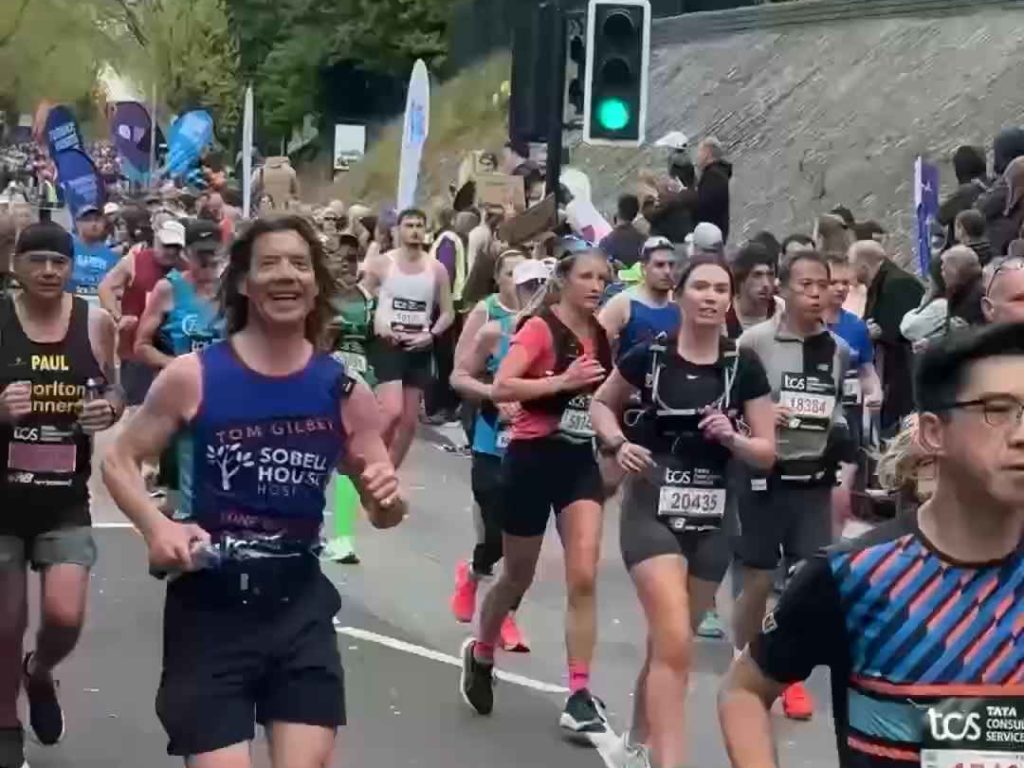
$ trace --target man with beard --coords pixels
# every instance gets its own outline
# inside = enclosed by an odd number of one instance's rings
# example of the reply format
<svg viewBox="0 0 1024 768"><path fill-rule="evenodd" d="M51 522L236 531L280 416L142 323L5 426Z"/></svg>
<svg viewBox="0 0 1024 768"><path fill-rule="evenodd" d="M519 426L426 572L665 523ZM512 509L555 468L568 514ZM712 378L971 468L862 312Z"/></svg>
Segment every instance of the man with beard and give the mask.
<svg viewBox="0 0 1024 768"><path fill-rule="evenodd" d="M379 299L375 319L375 341L370 356L379 383L376 391L383 415L383 433L394 465L400 466L412 442L424 393L433 381L433 344L451 325L455 316L448 274L443 265L428 255L423 246L426 226L426 215L417 209L406 209L399 214L397 222L399 246L392 251L367 258L364 267L366 287ZM433 323L435 306L440 310Z"/></svg>

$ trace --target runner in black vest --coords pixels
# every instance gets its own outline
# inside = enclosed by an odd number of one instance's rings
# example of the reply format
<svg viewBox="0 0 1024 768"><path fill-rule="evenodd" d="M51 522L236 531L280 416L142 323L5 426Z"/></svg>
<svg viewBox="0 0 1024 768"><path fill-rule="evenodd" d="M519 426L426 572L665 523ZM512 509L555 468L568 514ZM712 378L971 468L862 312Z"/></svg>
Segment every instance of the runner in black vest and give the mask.
<svg viewBox="0 0 1024 768"><path fill-rule="evenodd" d="M487 595L482 608L478 637L464 643L461 689L464 700L480 714L489 714L493 708L492 675L494 650L504 618L528 589L534 573L551 510L557 515L566 559L568 606L566 639L571 693L560 721L564 729L583 736L607 733L608 727L602 703L588 691L589 668L596 639L595 583L600 544L604 492L593 450L593 433L589 416L590 396L611 369L611 353L606 334L594 317L610 272L605 256L588 248L564 256L557 264L552 283L559 300L523 322L495 375L491 393L495 402L520 402L521 410L516 414L503 465L506 507L503 523L504 566L501 577Z"/></svg>
<svg viewBox="0 0 1024 768"><path fill-rule="evenodd" d="M19 236L13 266L22 290L12 298L0 300L0 460L4 461L0 483L0 766L22 766L22 735L16 703L22 683L28 694L31 726L42 744L53 745L62 738L65 724L51 670L75 648L84 618L89 569L95 563L96 551L91 532L89 490L93 434L114 424L123 407L114 364L117 329L108 313L66 292L74 255L70 235L54 222L28 226ZM27 611L26 564L43 573L40 626L34 651L21 658Z"/></svg>
<svg viewBox="0 0 1024 768"><path fill-rule="evenodd" d="M705 611L709 609L730 562L730 538L737 530L735 506L727 490L727 469L733 458L765 469L771 466L775 455L774 417L767 378L759 359L722 335L732 293L732 279L724 260L714 256L698 256L688 261L675 292L683 320L678 334L641 343L625 355L595 396L590 410L603 453L613 456L627 474L620 518L621 552L647 617L649 652L636 686L633 727L624 742L625 752L646 758L644 744L652 751L653 765L668 768L685 764L683 711L693 657L693 634ZM628 405L639 392L640 406ZM623 431L628 423L630 438Z"/></svg>
<svg viewBox="0 0 1024 768"><path fill-rule="evenodd" d="M169 753L183 757L187 765L220 768L249 766L255 721L266 726L276 766L324 766L330 762L337 728L345 723L343 674L332 620L340 607L339 595L321 571L317 557L327 484L336 466L353 479L372 523L381 528L398 525L407 509L379 430L379 411L369 387L348 374L343 363L315 347L331 319L332 281L317 233L303 217L283 216L252 223L233 245L222 285L229 339L174 359L157 377L142 406L104 459L104 476L114 500L145 536L151 567L185 573L168 586L164 622L164 660L156 708L169 737ZM144 457L161 453L176 439L181 455L184 523L166 518L145 492L140 467Z"/></svg>

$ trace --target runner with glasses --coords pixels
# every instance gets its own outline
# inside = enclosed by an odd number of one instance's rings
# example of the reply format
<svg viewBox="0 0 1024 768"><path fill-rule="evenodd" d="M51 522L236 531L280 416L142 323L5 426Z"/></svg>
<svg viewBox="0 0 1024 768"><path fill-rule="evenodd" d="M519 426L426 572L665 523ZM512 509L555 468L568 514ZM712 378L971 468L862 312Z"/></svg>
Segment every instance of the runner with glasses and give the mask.
<svg viewBox="0 0 1024 768"><path fill-rule="evenodd" d="M613 456L627 474L620 523L620 548L646 616L648 628L647 656L635 688L633 727L623 741L627 753L641 758L630 764L643 765L649 747L652 765L667 768L683 765L686 757L682 723L697 624L710 607L730 562L730 535L736 534L735 510L727 495L727 466L734 458L766 470L774 461L775 436L771 392L763 366L752 352L740 349L722 334L733 293L731 274L722 258L698 255L687 264L674 295L684 321L676 334L641 343L626 354L596 394L590 410L602 452ZM640 406L628 405L639 392ZM629 440L623 430L630 423Z"/></svg>
<svg viewBox="0 0 1024 768"><path fill-rule="evenodd" d="M84 622L90 570L96 561L96 546L92 535L89 486L94 434L111 426L124 408L115 366L116 326L107 312L68 291L74 263L72 237L56 223L31 224L19 234L12 263L20 288L14 296L0 298L0 494L0 766L22 767L24 742L17 704L21 687L27 692L30 724L41 745L56 745L64 736L65 720L53 674L55 667L70 654L78 642ZM33 651L21 656L29 612L27 591L29 566L40 574L40 613Z"/></svg>
<svg viewBox="0 0 1024 768"><path fill-rule="evenodd" d="M846 545L822 551L797 573L760 633L731 668L719 698L719 711L731 764L737 768L778 766L768 708L787 684L806 679L816 666L829 666L840 768L893 768L897 766L1010 766L1019 764L1024 734L1020 702L1024 691L1024 497L1024 324L1005 324L961 331L935 343L920 357L914 379L918 413L917 444L926 460L935 462L936 490L919 508Z"/></svg>
<svg viewBox="0 0 1024 768"><path fill-rule="evenodd" d="M611 353L605 333L594 316L609 277L609 263L600 251L580 248L559 259L551 283L557 300L548 307L546 299L521 325L495 375L491 395L496 403L518 402L522 409L514 416L511 439L504 458L503 571L483 603L477 638L469 638L462 647L463 666L460 689L464 700L481 715L492 712L494 651L505 616L520 601L533 580L548 520L553 510L565 553L567 594L566 638L570 694L560 720L562 728L582 738L603 734L609 730L603 703L589 692L590 666L596 641L596 574L599 559L604 492L593 449L594 435L589 416L590 398L611 368Z"/></svg>
<svg viewBox="0 0 1024 768"><path fill-rule="evenodd" d="M1024 322L1024 256L999 257L986 265L983 274L983 283L985 294L981 302L982 311L987 323Z"/></svg>

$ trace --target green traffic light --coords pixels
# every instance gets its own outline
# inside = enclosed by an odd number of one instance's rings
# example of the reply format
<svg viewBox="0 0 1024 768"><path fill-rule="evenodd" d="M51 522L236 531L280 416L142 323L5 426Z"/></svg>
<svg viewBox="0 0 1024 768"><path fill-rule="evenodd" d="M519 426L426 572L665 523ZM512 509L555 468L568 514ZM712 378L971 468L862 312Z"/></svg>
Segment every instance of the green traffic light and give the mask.
<svg viewBox="0 0 1024 768"><path fill-rule="evenodd" d="M618 131L624 129L629 122L630 118L629 108L625 102L618 98L607 98L599 103L596 112L598 122L603 129L611 131Z"/></svg>

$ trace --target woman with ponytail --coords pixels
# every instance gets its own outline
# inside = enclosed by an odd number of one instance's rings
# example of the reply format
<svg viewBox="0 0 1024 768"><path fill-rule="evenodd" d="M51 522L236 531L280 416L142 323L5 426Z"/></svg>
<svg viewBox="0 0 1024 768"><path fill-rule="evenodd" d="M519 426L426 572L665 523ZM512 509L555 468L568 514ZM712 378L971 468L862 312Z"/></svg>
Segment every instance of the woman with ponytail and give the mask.
<svg viewBox="0 0 1024 768"><path fill-rule="evenodd" d="M594 435L589 416L591 396L612 368L608 338L594 317L611 272L606 256L577 240L556 263L549 290L531 305L495 375L492 390L494 402L519 402L503 464L505 508L502 522L504 563L503 573L483 602L478 635L463 643L461 691L464 700L481 715L492 712L494 651L504 618L525 594L533 579L547 523L553 510L565 553L568 600L566 634L570 694L559 722L564 730L581 737L608 733L603 703L589 692L589 671L596 639L595 581L600 550L604 493L594 453Z"/></svg>

